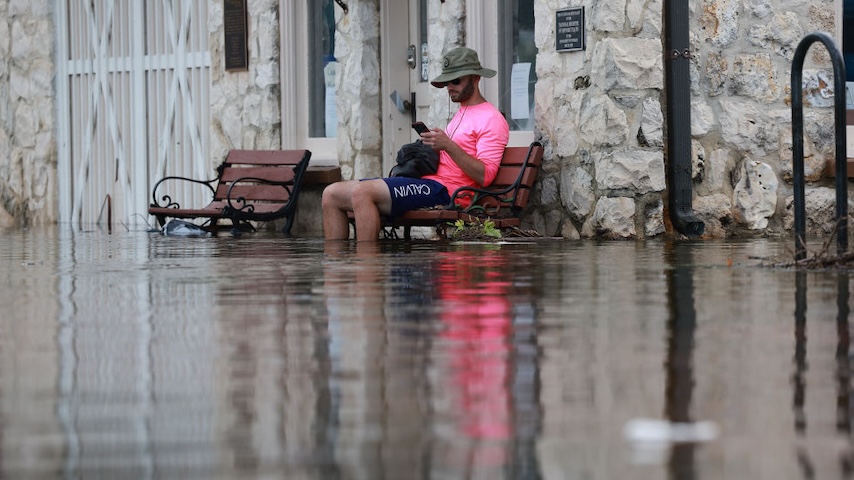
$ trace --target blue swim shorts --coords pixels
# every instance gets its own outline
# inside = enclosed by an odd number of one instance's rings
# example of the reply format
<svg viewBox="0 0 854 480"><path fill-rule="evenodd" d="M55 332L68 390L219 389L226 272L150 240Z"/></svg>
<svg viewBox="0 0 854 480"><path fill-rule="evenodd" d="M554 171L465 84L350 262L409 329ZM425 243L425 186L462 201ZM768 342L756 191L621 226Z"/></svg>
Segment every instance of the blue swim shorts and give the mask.
<svg viewBox="0 0 854 480"><path fill-rule="evenodd" d="M437 181L424 179L403 177L389 177L383 179L388 186L391 196L392 204L390 217L394 218L408 211L428 207L433 207L439 205L446 206L450 201L450 197L446 187Z"/></svg>

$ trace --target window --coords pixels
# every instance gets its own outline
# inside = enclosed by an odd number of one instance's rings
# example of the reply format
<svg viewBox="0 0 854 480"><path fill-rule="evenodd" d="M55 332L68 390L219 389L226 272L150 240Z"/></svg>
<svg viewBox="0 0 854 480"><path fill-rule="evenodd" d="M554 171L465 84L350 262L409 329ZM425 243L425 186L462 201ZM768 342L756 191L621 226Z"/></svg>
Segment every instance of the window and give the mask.
<svg viewBox="0 0 854 480"><path fill-rule="evenodd" d="M308 149L312 151L311 165L338 165L335 127L336 124L334 76L335 72L334 52L335 10L334 0L279 0L279 8L281 21L280 36L281 100L282 130L282 149Z"/></svg>
<svg viewBox="0 0 854 480"><path fill-rule="evenodd" d="M844 0L843 6L842 35L843 40L842 47L845 62L846 72L846 102L849 117L848 124L850 125L854 124L854 115L849 111L854 110L854 0Z"/></svg>
<svg viewBox="0 0 854 480"><path fill-rule="evenodd" d="M512 131L533 131L534 119L534 89L536 82L536 60L537 50L534 37L534 0L500 0L499 5L498 24L498 40L500 44L498 49L499 81L499 108L505 115Z"/></svg>
<svg viewBox="0 0 854 480"><path fill-rule="evenodd" d="M854 82L854 0L844 0L843 7L843 19L842 23L843 37L843 50L846 67L847 82Z"/></svg>
<svg viewBox="0 0 854 480"><path fill-rule="evenodd" d="M418 63L417 67L420 71L419 78L419 82L427 82L429 79L428 32L428 20L429 16L427 0L420 0L418 3L419 14L418 12L418 29L417 33L418 37L417 52Z"/></svg>
<svg viewBox="0 0 854 480"><path fill-rule="evenodd" d="M335 76L337 68L334 53L334 45L335 25L333 0L308 0L308 30L309 56L308 60L309 68L309 137L336 137L337 118L335 107Z"/></svg>

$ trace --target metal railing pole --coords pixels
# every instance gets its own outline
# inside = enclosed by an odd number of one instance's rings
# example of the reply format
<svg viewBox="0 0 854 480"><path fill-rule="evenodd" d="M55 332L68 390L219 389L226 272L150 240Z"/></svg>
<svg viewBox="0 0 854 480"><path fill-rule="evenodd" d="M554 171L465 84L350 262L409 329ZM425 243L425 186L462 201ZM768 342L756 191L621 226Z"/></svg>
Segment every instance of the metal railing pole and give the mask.
<svg viewBox="0 0 854 480"><path fill-rule="evenodd" d="M836 166L835 170L836 202L837 253L841 255L846 252L848 247L847 216L848 209L847 176L845 98L844 92L846 73L843 58L832 37L824 32L813 32L804 37L799 44L794 54L791 78L792 102L792 125L793 183L795 226L795 259L800 260L806 258L805 231L805 191L803 139L803 94L802 73L805 56L811 45L816 42L821 42L829 52L834 70L834 115L836 148L835 155Z"/></svg>

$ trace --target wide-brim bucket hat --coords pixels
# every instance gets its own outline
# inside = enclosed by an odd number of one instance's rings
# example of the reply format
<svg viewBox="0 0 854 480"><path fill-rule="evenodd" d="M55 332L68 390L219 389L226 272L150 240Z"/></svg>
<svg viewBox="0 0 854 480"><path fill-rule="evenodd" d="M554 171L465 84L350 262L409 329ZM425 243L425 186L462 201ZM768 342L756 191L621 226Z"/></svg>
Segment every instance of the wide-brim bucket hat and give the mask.
<svg viewBox="0 0 854 480"><path fill-rule="evenodd" d="M443 65L442 74L432 80L431 83L434 87L440 88L444 87L447 82L468 75L475 75L490 78L496 75L496 71L485 68L480 63L477 52L469 48L463 47L457 47L446 53L443 58Z"/></svg>

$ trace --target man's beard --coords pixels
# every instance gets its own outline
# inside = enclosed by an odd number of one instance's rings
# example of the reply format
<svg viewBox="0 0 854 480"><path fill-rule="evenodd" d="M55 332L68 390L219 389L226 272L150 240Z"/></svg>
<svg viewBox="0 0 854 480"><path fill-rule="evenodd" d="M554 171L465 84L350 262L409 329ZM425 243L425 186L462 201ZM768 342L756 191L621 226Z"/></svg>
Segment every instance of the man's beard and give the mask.
<svg viewBox="0 0 854 480"><path fill-rule="evenodd" d="M470 78L466 85L459 93L455 101L461 103L466 101L471 98L474 93L474 81L473 83Z"/></svg>

